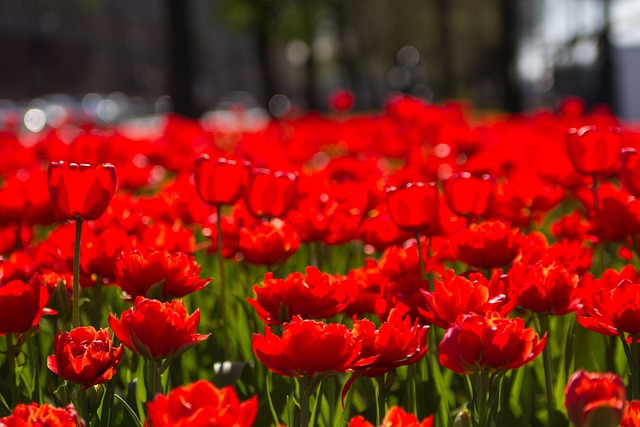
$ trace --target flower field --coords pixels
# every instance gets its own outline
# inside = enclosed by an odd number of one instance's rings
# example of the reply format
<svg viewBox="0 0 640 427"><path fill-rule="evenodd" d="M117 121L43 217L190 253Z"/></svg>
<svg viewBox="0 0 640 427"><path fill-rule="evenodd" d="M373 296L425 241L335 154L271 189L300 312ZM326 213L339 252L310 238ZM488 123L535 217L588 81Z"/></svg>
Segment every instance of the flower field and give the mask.
<svg viewBox="0 0 640 427"><path fill-rule="evenodd" d="M640 128L617 119L605 107L586 111L580 99L566 99L556 111L536 111L523 115L483 114L462 103L429 104L409 96L391 96L383 110L357 115L341 111L231 126L168 115L155 122L133 122L109 127L71 122L35 134L9 125L0 135L0 426L373 426L640 426L640 154Z"/></svg>

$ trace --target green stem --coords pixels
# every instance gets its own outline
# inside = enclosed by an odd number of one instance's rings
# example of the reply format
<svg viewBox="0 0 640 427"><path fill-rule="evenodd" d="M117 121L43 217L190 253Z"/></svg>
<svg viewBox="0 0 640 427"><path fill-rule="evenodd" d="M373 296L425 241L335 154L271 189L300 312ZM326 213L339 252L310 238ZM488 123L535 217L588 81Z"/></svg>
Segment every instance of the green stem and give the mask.
<svg viewBox="0 0 640 427"><path fill-rule="evenodd" d="M153 359L147 359L146 362L147 389L147 402L152 401L157 394L161 393L161 388L160 367L159 363Z"/></svg>
<svg viewBox="0 0 640 427"><path fill-rule="evenodd" d="M299 413L299 427L308 427L310 424L310 397L315 391L316 387L320 384L320 380L317 378L313 378L306 376L304 376L298 379L300 412Z"/></svg>
<svg viewBox="0 0 640 427"><path fill-rule="evenodd" d="M598 176L596 174L592 175L593 180L592 183L592 190L594 202L594 210L596 213L599 209L598 190L598 184L599 184L598 180Z"/></svg>
<svg viewBox="0 0 640 427"><path fill-rule="evenodd" d="M635 368L631 371L636 373L636 377L634 382L632 382L632 398L636 399L640 398L640 378L638 378L638 361L640 358L640 354L638 342L638 334L634 332L631 336L632 341L631 346L632 360L628 362Z"/></svg>
<svg viewBox="0 0 640 427"><path fill-rule="evenodd" d="M634 355L627 342L623 333L620 333L619 336L622 343L629 366L630 372L630 380L631 384L630 391L631 396L627 396L629 400L638 399L636 398L640 397L635 395L635 391L638 387L635 385L638 380L637 372L638 374L638 368L634 360L635 360ZM636 349L637 352L637 346Z"/></svg>
<svg viewBox="0 0 640 427"><path fill-rule="evenodd" d="M226 292L225 267L223 252L222 214L222 204L216 204L217 214L217 238L218 246L217 255L219 270L220 302L220 321L224 340L223 349L224 355L226 360L230 360L230 340L228 328Z"/></svg>
<svg viewBox="0 0 640 427"><path fill-rule="evenodd" d="M74 247L73 270L73 284L72 317L72 328L80 327L80 312L79 308L80 290L79 280L80 278L80 250L82 225L83 221L80 219L76 219L76 231Z"/></svg>
<svg viewBox="0 0 640 427"><path fill-rule="evenodd" d="M386 374L376 377L377 403L376 421L376 425L381 425L384 416L386 411L386 395L385 380Z"/></svg>
<svg viewBox="0 0 640 427"><path fill-rule="evenodd" d="M6 334L7 352L7 359L9 372L9 376L11 399L11 403L14 408L20 401L20 395L17 383L16 368L16 358L18 349L16 345L14 345L13 339L14 335L10 333Z"/></svg>
<svg viewBox="0 0 640 427"><path fill-rule="evenodd" d="M28 340L28 347L30 356L30 360L33 362L34 376L36 380L36 384L39 384L41 379L40 380L41 371L40 367L41 363L40 340L40 333ZM42 392L41 387L36 386L33 393L32 400L41 404L43 403L42 398Z"/></svg>
<svg viewBox="0 0 640 427"><path fill-rule="evenodd" d="M553 372L551 352L549 344L549 339L543 349L543 356L544 370L546 394L546 402L548 414L548 421L550 426L554 426L554 418L556 409L556 405L553 381ZM540 333L543 335L549 332L549 327L548 316L545 314L540 314L538 317L540 325Z"/></svg>
<svg viewBox="0 0 640 427"><path fill-rule="evenodd" d="M419 264L421 275L421 280L427 280L428 276L427 277L425 262L423 256L423 252L420 237L420 231L415 229L415 236L417 245ZM429 285L429 291L433 293L433 288L430 282Z"/></svg>
<svg viewBox="0 0 640 427"><path fill-rule="evenodd" d="M480 427L484 427L488 426L488 409L489 407L488 402L489 380L489 372L485 370L481 370L479 374L478 392L474 398L476 405L478 413L478 424Z"/></svg>
<svg viewBox="0 0 640 427"><path fill-rule="evenodd" d="M86 392L81 384L75 384L76 393L76 397L78 402L78 409L80 417L88 424L86 425L91 425L91 421L90 417Z"/></svg>

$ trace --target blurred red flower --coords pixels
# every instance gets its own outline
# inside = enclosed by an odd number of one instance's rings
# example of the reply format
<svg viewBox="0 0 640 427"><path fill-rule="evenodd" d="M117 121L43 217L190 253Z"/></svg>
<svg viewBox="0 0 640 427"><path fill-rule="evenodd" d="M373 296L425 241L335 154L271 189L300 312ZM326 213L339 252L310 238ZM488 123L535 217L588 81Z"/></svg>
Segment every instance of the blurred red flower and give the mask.
<svg viewBox="0 0 640 427"><path fill-rule="evenodd" d="M47 287L43 285L43 280L41 276L36 274L26 283L19 280L13 280L5 284L0 286L0 335L4 335L8 333L17 334L21 334L26 332L32 328L38 326L40 319L43 314L52 313L45 306L49 299L49 293Z"/></svg>
<svg viewBox="0 0 640 427"><path fill-rule="evenodd" d="M456 321L446 332L439 346L439 360L442 365L455 372L463 374L468 374L483 370L498 372L520 367L528 363L541 353L546 343L547 335L540 338L532 328L525 328L522 318L504 318L494 311L483 315L460 315Z"/></svg>
<svg viewBox="0 0 640 427"><path fill-rule="evenodd" d="M272 266L279 262L286 260L298 249L300 242L299 234L293 226L286 222L277 218L270 220L261 220L240 228L238 236L238 251L243 255L245 260L253 264Z"/></svg>
<svg viewBox="0 0 640 427"><path fill-rule="evenodd" d="M620 426L621 427L635 427L640 426L640 400L633 400L627 402L624 408L624 411Z"/></svg>
<svg viewBox="0 0 640 427"><path fill-rule="evenodd" d="M449 241L453 252L458 259L470 266L481 268L490 268L506 266L513 261L520 249L520 244L522 236L517 228L511 228L507 223L497 220L489 220L479 224L473 223L467 228L453 235Z"/></svg>
<svg viewBox="0 0 640 427"><path fill-rule="evenodd" d="M265 335L253 334L252 344L253 350L259 361L276 374L295 377L324 375L350 371L360 354L363 343L354 339L352 331L342 324L328 324L311 320L304 320L298 316L294 316L290 322L283 325L284 329L281 337L274 334L268 327L265 331Z"/></svg>
<svg viewBox="0 0 640 427"><path fill-rule="evenodd" d="M341 312L355 297L357 291L355 283L351 280L323 273L315 267L307 267L304 274L297 272L290 274L284 279L274 278L271 272L266 273L262 283L253 287L257 299L246 299L256 310L260 318L268 325L274 325L290 321L293 315L305 318L322 319L331 317Z"/></svg>
<svg viewBox="0 0 640 427"><path fill-rule="evenodd" d="M0 426L7 427L53 426L58 427L85 427L84 421L79 418L73 406L69 405L65 408L59 408L46 404L40 405L36 402L29 404L18 404L13 410L12 414L6 417L0 419Z"/></svg>
<svg viewBox="0 0 640 427"><path fill-rule="evenodd" d="M195 186L200 197L206 202L212 205L232 205L243 196L244 190L249 178L249 166L248 162L238 161L221 157L213 160L208 154L202 154L195 161L195 168L194 172L195 182Z"/></svg>
<svg viewBox="0 0 640 427"><path fill-rule="evenodd" d="M398 227L405 230L412 231L424 229L428 228L437 221L437 217L439 200L439 194L437 186L433 183L411 182L398 187L392 186L386 188L386 198L389 211L391 218Z"/></svg>
<svg viewBox="0 0 640 427"><path fill-rule="evenodd" d="M605 174L615 172L619 166L621 149L622 149L622 131L618 128L601 128L594 126L584 126L578 129L572 127L567 134L568 151L569 157L576 171L582 174Z"/></svg>
<svg viewBox="0 0 640 427"><path fill-rule="evenodd" d="M458 215L475 217L476 218L482 216L488 209L493 199L496 185L495 180L489 175L475 176L467 172L463 172L453 175L444 182L444 193L446 201L452 211Z"/></svg>
<svg viewBox="0 0 640 427"><path fill-rule="evenodd" d="M50 370L66 380L78 384L83 384L85 389L100 383L110 380L116 373L116 367L119 363L123 355L124 346L113 347L108 329L95 330L92 326L74 328L69 332L57 333L54 342L54 354L47 357L47 365Z"/></svg>
<svg viewBox="0 0 640 427"><path fill-rule="evenodd" d="M191 316L187 313L184 303L178 300L167 302L162 302L155 300L138 297L135 301L134 306L122 313L120 321L111 313L109 317L109 324L115 335L124 345L142 357L159 360L180 353L206 339L209 335L196 334L196 330L200 319L200 313L198 308Z"/></svg>
<svg viewBox="0 0 640 427"><path fill-rule="evenodd" d="M228 426L239 427L248 427L252 426L258 411L257 397L255 396L243 402L240 402L233 388L229 386L219 389L208 381L200 380L188 385L175 388L166 395L159 394L147 404L148 416L146 427L224 427Z"/></svg>
<svg viewBox="0 0 640 427"><path fill-rule="evenodd" d="M256 217L278 218L284 216L293 206L297 196L297 175L293 173L280 171L272 171L268 169L259 168L252 171L245 199L248 210Z"/></svg>
<svg viewBox="0 0 640 427"><path fill-rule="evenodd" d="M147 247L133 247L123 251L117 261L115 267L116 284L126 293L131 301L139 296L143 296L166 300L181 297L201 289L213 279L201 279L199 275L201 267L197 264L193 256L180 253L170 253L164 250L158 250Z"/></svg>
<svg viewBox="0 0 640 427"><path fill-rule="evenodd" d="M381 423L381 427L430 427L434 426L434 419L433 415L427 417L421 421L419 421L415 414L405 412L405 410L398 406L392 406L387 412ZM348 427L375 427L371 423L367 421L361 414L352 418L349 422Z"/></svg>
<svg viewBox="0 0 640 427"><path fill-rule="evenodd" d="M426 298L426 309L419 308L420 313L427 321L445 329L449 328L461 314L478 314L483 315L491 311L499 312L503 316L509 315L516 302L511 298L505 275L499 270L494 270L490 281L480 273L474 272L467 277L456 275L454 270L447 270L441 280L434 280L434 292L422 291Z"/></svg>
<svg viewBox="0 0 640 427"><path fill-rule="evenodd" d="M117 179L114 166L109 164L94 165L61 162L51 162L48 171L48 185L51 202L66 218L78 220L94 220L100 217L106 210L115 192Z"/></svg>
<svg viewBox="0 0 640 427"><path fill-rule="evenodd" d="M565 388L565 405L567 409L569 420L578 427L592 426L592 418L597 419L598 427L618 426L622 418L626 399L626 393L624 383L618 375L611 373L591 373L580 369L571 376Z"/></svg>

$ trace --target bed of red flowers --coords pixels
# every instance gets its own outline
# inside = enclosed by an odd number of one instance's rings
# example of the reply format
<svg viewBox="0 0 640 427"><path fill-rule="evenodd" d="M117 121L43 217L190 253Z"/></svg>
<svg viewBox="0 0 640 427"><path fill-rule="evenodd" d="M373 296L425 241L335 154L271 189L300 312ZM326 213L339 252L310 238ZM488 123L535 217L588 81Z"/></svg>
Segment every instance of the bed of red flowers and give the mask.
<svg viewBox="0 0 640 427"><path fill-rule="evenodd" d="M619 121L603 107L587 111L579 100L566 100L557 111L538 111L523 115L484 115L463 104L434 105L406 96L393 96L383 110L366 114L315 114L232 127L168 116L156 121L101 127L92 123L67 123L36 134L9 127L0 133L0 334L4 343L0 357L0 426L386 426L640 426L640 180L640 128Z"/></svg>

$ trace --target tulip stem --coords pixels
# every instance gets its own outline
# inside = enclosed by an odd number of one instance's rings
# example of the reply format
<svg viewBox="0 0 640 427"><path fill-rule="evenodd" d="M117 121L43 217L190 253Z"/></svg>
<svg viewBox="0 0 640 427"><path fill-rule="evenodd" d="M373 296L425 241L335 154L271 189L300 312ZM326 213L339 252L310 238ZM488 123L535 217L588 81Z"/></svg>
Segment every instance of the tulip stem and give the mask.
<svg viewBox="0 0 640 427"><path fill-rule="evenodd" d="M299 427L308 427L310 424L310 398L314 393L316 389L321 383L321 377L312 377L304 376L299 378L298 377L299 397L299 406L300 410L299 415Z"/></svg>
<svg viewBox="0 0 640 427"><path fill-rule="evenodd" d="M553 372L551 352L548 340L543 349L543 355L544 371L546 394L546 400L548 415L548 421L550 426L554 426L554 420L556 408L556 404L554 391L555 389L553 383ZM549 333L549 327L548 316L545 314L540 314L538 317L540 328L540 333L543 335Z"/></svg>
<svg viewBox="0 0 640 427"><path fill-rule="evenodd" d="M11 399L12 406L15 407L19 403L20 399L20 395L19 390L17 385L16 368L17 345L14 345L13 338L14 335L10 333L6 333L7 353L7 359L9 372L9 376Z"/></svg>
<svg viewBox="0 0 640 427"><path fill-rule="evenodd" d="M76 396L78 403L78 407L80 414L81 418L88 424L86 425L91 425L91 421L89 411L87 399L86 392L81 384L75 384L76 392Z"/></svg>
<svg viewBox="0 0 640 427"><path fill-rule="evenodd" d="M638 333L634 333L630 335L632 340L631 347L632 359L629 363L634 366L634 370L636 374L635 382L632 382L632 396L634 400L640 398L640 378L638 378L638 360L640 359L640 355L638 341Z"/></svg>
<svg viewBox="0 0 640 427"><path fill-rule="evenodd" d="M425 262L423 256L423 251L420 238L420 231L415 229L415 235L417 246L419 262L420 274L421 280L427 280L428 278L426 270ZM433 293L433 288L430 282L429 285L429 291Z"/></svg>
<svg viewBox="0 0 640 427"><path fill-rule="evenodd" d="M478 422L478 426L483 427L488 426L488 416L489 384L489 372L483 369L477 374L478 378L476 392L473 398L477 409Z"/></svg>
<svg viewBox="0 0 640 427"><path fill-rule="evenodd" d="M76 231L74 247L73 270L73 283L72 316L72 328L79 327L80 325L80 311L79 307L80 291L80 287L79 283L80 279L80 250L82 226L83 222L81 219L76 219Z"/></svg>
<svg viewBox="0 0 640 427"><path fill-rule="evenodd" d="M147 385L147 402L152 401L156 395L156 394L161 393L161 388L160 365L156 360L152 359L147 359L145 365L146 363Z"/></svg>
<svg viewBox="0 0 640 427"><path fill-rule="evenodd" d="M222 204L218 203L216 206L217 216L217 240L218 246L217 255L219 270L220 302L220 321L223 333L223 337L224 341L223 346L223 352L226 360L230 360L230 338L228 334L227 314L226 305L226 292L225 269L223 253L222 218Z"/></svg>
<svg viewBox="0 0 640 427"><path fill-rule="evenodd" d="M599 184L598 180L598 176L594 173L592 176L593 179L592 184L592 190L594 202L594 210L596 213L599 209L598 190L598 184Z"/></svg>
<svg viewBox="0 0 640 427"><path fill-rule="evenodd" d="M620 333L619 336L622 343L629 366L630 372L630 381L631 385L630 390L631 392L629 397L628 395L628 400L638 399L639 396L635 394L637 389L640 388L637 385L639 379L637 373L638 375L638 367L635 361L635 357L634 350L637 354L637 334L632 334L632 339L634 341L636 341L635 350L633 348L634 346L632 341L632 346L630 350L630 348L623 333Z"/></svg>

